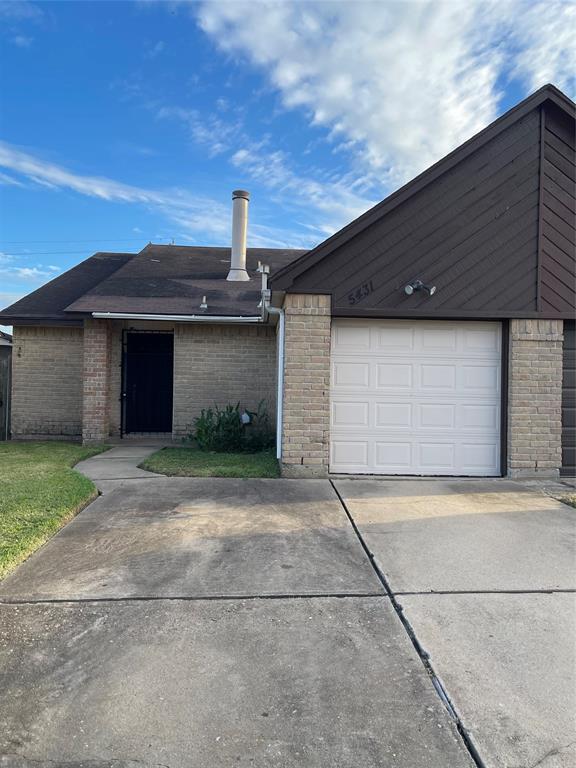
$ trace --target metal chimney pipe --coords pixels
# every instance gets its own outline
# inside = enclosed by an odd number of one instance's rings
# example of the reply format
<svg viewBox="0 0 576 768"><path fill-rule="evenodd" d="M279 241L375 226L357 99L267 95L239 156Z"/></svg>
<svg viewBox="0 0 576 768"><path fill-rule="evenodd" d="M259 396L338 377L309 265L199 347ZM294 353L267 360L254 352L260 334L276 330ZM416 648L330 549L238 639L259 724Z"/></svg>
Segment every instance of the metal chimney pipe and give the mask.
<svg viewBox="0 0 576 768"><path fill-rule="evenodd" d="M232 231L231 267L227 277L227 281L248 281L250 278L246 269L246 247L249 192L242 190L237 190L232 193L233 204Z"/></svg>

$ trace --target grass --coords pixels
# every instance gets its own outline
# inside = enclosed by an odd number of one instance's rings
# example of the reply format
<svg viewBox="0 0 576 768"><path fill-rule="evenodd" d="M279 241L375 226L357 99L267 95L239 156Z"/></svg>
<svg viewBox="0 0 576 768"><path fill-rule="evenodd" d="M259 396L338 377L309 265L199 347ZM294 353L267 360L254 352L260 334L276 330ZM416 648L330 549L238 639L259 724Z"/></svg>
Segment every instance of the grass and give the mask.
<svg viewBox="0 0 576 768"><path fill-rule="evenodd" d="M195 447L178 447L163 449L146 458L140 467L147 470L170 476L208 477L257 478L275 478L279 476L279 466L274 451L270 450L256 453L220 453L204 452Z"/></svg>
<svg viewBox="0 0 576 768"><path fill-rule="evenodd" d="M576 508L576 494L572 495L571 495L560 497L560 501L572 507Z"/></svg>
<svg viewBox="0 0 576 768"><path fill-rule="evenodd" d="M70 468L77 462L106 450L106 446L83 447L79 445L55 441L22 443L12 442L0 443L0 579L24 560L98 494L91 481Z"/></svg>

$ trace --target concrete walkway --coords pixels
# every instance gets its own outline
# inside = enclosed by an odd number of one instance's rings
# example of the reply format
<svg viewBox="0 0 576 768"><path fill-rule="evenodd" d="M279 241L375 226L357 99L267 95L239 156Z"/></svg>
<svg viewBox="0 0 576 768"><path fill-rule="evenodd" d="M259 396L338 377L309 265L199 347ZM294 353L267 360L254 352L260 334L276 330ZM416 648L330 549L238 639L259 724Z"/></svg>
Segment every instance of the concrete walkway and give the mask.
<svg viewBox="0 0 576 768"><path fill-rule="evenodd" d="M107 492L120 485L127 480L147 478L159 478L164 477L137 467L146 457L171 444L164 441L159 441L151 439L139 439L137 440L126 440L120 445L115 445L109 450L77 464L75 469L90 478L95 484L101 493Z"/></svg>

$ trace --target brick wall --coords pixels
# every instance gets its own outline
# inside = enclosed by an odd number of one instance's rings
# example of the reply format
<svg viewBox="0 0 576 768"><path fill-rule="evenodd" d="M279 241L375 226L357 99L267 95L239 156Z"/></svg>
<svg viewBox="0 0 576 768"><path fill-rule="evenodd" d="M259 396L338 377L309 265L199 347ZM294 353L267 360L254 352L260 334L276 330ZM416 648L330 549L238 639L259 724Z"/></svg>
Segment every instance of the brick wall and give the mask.
<svg viewBox="0 0 576 768"><path fill-rule="evenodd" d="M221 406L240 401L241 406L254 410L262 399L266 400L271 418L275 416L276 384L276 336L274 327L242 325L208 325L179 323L175 327L174 352L174 435L183 436L190 432L194 419L202 409L217 404Z"/></svg>
<svg viewBox="0 0 576 768"><path fill-rule="evenodd" d="M110 416L109 397L110 351L110 323L106 320L89 319L84 321L83 367L82 375L83 395L83 410L82 437L84 443L96 442L104 440L108 437Z"/></svg>
<svg viewBox="0 0 576 768"><path fill-rule="evenodd" d="M562 364L563 322L551 320L510 320L509 378L508 427L508 472L510 476L557 475L562 462L561 435Z"/></svg>
<svg viewBox="0 0 576 768"><path fill-rule="evenodd" d="M82 390L83 332L81 327L54 327L14 326L11 427L12 434L14 438L32 437L63 437L80 436L82 429Z"/></svg>
<svg viewBox="0 0 576 768"><path fill-rule="evenodd" d="M285 300L285 339L284 400L282 452L282 471L284 476L322 476L327 474L329 462L330 382L330 341L331 325L330 296L320 295L288 294Z"/></svg>

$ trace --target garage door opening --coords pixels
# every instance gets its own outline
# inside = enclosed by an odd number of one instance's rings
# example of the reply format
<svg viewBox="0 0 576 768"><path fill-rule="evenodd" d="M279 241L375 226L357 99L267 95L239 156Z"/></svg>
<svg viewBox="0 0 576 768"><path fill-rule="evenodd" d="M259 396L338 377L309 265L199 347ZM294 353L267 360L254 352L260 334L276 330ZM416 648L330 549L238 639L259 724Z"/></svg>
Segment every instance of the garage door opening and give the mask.
<svg viewBox="0 0 576 768"><path fill-rule="evenodd" d="M166 332L148 332L126 331L124 335L123 367L122 414L123 434L144 433L171 433L172 429L173 394L173 334Z"/></svg>
<svg viewBox="0 0 576 768"><path fill-rule="evenodd" d="M502 386L501 382L502 330L501 323L432 321L334 320L332 329L331 418L330 471L334 473L400 475L500 476Z"/></svg>

